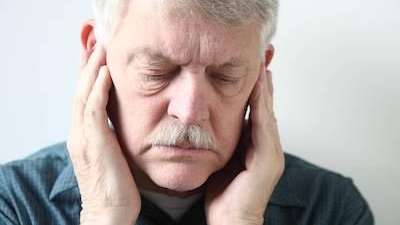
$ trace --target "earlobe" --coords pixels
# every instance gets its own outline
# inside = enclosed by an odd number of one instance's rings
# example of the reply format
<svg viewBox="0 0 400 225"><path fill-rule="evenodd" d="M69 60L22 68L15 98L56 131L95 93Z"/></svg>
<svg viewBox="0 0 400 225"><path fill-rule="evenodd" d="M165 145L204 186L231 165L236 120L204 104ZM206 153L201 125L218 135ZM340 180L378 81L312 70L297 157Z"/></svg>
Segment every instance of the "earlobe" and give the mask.
<svg viewBox="0 0 400 225"><path fill-rule="evenodd" d="M96 39L94 30L95 24L94 20L89 20L83 23L81 30L81 40L82 50L88 52L92 51L97 41Z"/></svg>
<svg viewBox="0 0 400 225"><path fill-rule="evenodd" d="M265 68L269 68L268 67L270 64L273 58L275 50L273 45L271 44L270 43L265 51Z"/></svg>

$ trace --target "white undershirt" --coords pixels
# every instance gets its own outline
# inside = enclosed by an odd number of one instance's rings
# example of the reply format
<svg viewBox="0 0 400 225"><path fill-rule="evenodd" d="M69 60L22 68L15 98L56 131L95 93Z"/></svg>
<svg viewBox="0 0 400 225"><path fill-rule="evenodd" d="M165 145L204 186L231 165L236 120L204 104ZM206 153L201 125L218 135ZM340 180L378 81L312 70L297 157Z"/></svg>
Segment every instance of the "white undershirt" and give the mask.
<svg viewBox="0 0 400 225"><path fill-rule="evenodd" d="M199 199L200 199L203 193L199 193L189 196L185 198L175 197L160 193L150 191L146 190L140 190L144 197L149 200L153 203L158 207L170 215L173 219L173 220L178 221L189 208Z"/></svg>

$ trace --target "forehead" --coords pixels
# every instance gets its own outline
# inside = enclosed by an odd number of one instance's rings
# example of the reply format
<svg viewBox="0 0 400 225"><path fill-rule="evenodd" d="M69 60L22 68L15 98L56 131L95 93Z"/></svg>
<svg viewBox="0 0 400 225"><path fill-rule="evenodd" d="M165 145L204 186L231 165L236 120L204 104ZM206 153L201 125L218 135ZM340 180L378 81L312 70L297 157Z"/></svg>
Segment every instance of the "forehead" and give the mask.
<svg viewBox="0 0 400 225"><path fill-rule="evenodd" d="M180 16L176 13L169 13L167 9L163 8L152 1L136 1L130 5L121 23L118 35L118 43L126 50L127 54L130 59L140 55L158 58L165 56L180 64L194 63L199 64L222 64L228 61L234 63L241 63L248 60L252 57L257 56L259 52L260 42L258 28L257 24L250 24L238 27L223 26L214 22L210 21L194 15L191 19L186 16Z"/></svg>
<svg viewBox="0 0 400 225"><path fill-rule="evenodd" d="M148 48L142 48L140 47L135 49L129 50L127 54L127 65L136 62L142 62L149 63L153 65L164 65L169 64L180 65L185 66L191 63L190 61L183 63L175 60L174 56L167 53L167 51L159 51L154 49ZM248 66L250 63L248 59L244 57L232 57L223 63L219 63L215 62L211 65L216 68L227 69L231 69Z"/></svg>

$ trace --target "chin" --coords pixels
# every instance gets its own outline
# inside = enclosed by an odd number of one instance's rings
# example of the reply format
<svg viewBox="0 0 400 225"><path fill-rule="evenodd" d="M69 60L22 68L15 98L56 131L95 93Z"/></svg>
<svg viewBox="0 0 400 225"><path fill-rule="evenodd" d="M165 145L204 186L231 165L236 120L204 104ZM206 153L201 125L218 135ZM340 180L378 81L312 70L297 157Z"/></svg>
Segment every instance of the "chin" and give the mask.
<svg viewBox="0 0 400 225"><path fill-rule="evenodd" d="M204 183L213 172L211 169L198 166L190 166L180 163L169 163L166 165L157 165L156 168L151 168L147 173L150 178L157 186L168 189L172 191L181 192L185 192L193 190L200 187Z"/></svg>

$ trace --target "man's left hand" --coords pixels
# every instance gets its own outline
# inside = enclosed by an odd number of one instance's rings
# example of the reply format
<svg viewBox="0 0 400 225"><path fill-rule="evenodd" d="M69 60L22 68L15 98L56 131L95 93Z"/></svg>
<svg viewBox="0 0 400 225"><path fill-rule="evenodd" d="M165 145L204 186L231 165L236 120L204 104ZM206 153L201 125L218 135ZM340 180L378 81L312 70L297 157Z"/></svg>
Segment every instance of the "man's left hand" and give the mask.
<svg viewBox="0 0 400 225"><path fill-rule="evenodd" d="M281 145L276 121L273 110L273 90L271 72L266 70L264 66L261 73L251 94L249 99L250 109L250 116L249 121L246 121L241 140L237 151L224 169L211 176L207 184L205 206L206 217L208 225L259 225L263 224L266 207L274 189L284 171L284 154Z"/></svg>

